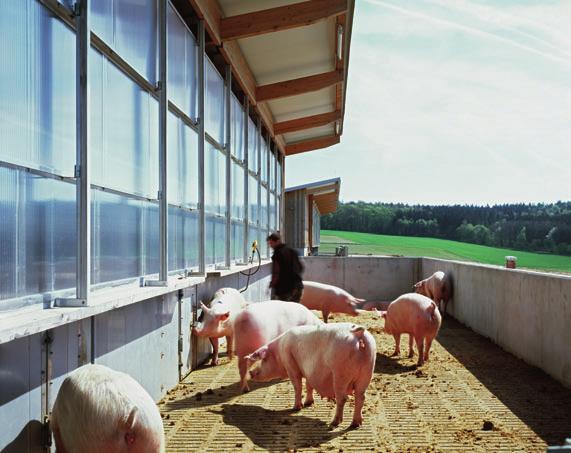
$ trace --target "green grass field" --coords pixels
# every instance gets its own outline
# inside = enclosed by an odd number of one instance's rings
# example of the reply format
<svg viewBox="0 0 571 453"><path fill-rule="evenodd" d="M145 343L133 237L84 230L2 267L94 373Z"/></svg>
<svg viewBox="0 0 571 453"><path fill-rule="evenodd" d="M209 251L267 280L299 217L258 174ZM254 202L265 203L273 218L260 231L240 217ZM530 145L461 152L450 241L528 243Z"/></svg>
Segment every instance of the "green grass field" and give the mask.
<svg viewBox="0 0 571 453"><path fill-rule="evenodd" d="M333 253L337 245L348 245L350 254L369 255L389 255L422 256L455 260L478 262L486 264L505 265L505 256L512 255L517 257L517 267L558 272L571 273L571 257L558 255L535 253L490 247L441 239L380 235L365 233L325 230L321 230L320 252Z"/></svg>

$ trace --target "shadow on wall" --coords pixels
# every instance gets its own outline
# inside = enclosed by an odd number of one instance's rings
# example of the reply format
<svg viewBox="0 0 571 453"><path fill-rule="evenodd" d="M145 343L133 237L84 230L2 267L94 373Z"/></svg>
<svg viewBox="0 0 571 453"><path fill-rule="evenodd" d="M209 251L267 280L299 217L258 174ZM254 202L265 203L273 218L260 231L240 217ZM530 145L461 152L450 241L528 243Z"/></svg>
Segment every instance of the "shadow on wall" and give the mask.
<svg viewBox="0 0 571 453"><path fill-rule="evenodd" d="M26 424L18 436L3 448L0 453L13 453L32 452L36 451L39 452L43 450L40 448L41 442L42 424L36 420L32 420Z"/></svg>
<svg viewBox="0 0 571 453"><path fill-rule="evenodd" d="M571 389L567 389L538 368L526 364L521 360L506 352L489 340L475 333L449 316L445 321L445 326L438 335L437 341L467 369L513 413L549 445L560 445L571 432Z"/></svg>

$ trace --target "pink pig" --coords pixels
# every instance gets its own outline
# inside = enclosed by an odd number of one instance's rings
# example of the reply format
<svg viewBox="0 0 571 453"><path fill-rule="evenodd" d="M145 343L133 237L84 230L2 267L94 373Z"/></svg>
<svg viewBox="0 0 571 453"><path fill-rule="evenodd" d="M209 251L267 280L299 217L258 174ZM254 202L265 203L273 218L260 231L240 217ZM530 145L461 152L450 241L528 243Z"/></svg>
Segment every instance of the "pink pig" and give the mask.
<svg viewBox="0 0 571 453"><path fill-rule="evenodd" d="M446 307L451 295L450 283L445 273L441 271L437 271L431 276L418 282L414 286L415 292L431 298L439 307L443 315L445 315Z"/></svg>
<svg viewBox="0 0 571 453"><path fill-rule="evenodd" d="M240 374L241 388L244 392L249 390L247 379L247 361L245 357L263 345L266 344L292 327L303 325L320 325L324 323L300 303L278 301L274 300L251 304L237 315L233 322L233 329L235 337L235 351L238 357L238 365Z"/></svg>
<svg viewBox="0 0 571 453"><path fill-rule="evenodd" d="M365 393L373 375L376 356L376 344L372 335L361 326L346 322L339 323L294 327L247 357L249 364L261 360L260 364L249 373L255 382L290 377L295 391L294 410L301 410L302 378L305 378L307 395L303 406L310 406L314 403L313 393L314 389L323 397L336 400L336 413L331 425L336 427L342 422L344 406L348 395L355 394L355 406L351 427L355 428L361 425L363 421L362 410L365 398Z"/></svg>
<svg viewBox="0 0 571 453"><path fill-rule="evenodd" d="M441 316L435 303L427 297L420 294L410 293L401 296L391 303L386 312L379 312L385 320L384 332L393 335L396 345L393 356L398 356L400 353L400 336L404 333L409 334L409 357L412 358L414 354L413 343L414 338L419 352L418 366L423 365L424 361L428 361L429 353L432 342L436 336L441 325Z"/></svg>
<svg viewBox="0 0 571 453"><path fill-rule="evenodd" d="M354 316L358 315L357 307L359 303L364 302L364 299L357 299L346 291L340 288L331 285L309 281L303 281L304 288L300 303L309 309L314 310L321 310L324 322L328 321L329 313L344 313Z"/></svg>
<svg viewBox="0 0 571 453"><path fill-rule="evenodd" d="M213 347L213 355L211 361L212 366L218 364L219 341L218 339L225 336L227 343L227 353L230 360L233 358L233 336L232 319L245 306L246 302L244 298L240 292L233 288L222 288L215 293L209 308L201 302L203 317L201 325L192 328L192 333L197 336L208 337Z"/></svg>

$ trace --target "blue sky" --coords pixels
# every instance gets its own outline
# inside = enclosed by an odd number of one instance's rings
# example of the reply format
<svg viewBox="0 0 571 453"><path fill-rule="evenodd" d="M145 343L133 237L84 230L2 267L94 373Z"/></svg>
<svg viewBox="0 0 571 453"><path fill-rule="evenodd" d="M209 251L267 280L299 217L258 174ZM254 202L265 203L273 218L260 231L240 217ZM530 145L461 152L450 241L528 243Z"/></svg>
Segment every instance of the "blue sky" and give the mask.
<svg viewBox="0 0 571 453"><path fill-rule="evenodd" d="M286 158L286 185L290 186L338 176L342 178L341 199L436 204L475 204L571 200L571 32L571 0L356 0L344 132L340 145Z"/></svg>

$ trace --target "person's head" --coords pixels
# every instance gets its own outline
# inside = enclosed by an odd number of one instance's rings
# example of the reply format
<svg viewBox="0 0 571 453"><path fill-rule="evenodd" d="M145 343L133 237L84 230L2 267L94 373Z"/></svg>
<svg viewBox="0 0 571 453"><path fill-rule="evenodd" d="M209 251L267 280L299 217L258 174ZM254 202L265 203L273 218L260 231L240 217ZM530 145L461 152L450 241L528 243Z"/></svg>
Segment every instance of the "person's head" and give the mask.
<svg viewBox="0 0 571 453"><path fill-rule="evenodd" d="M273 249L274 249L279 246L282 242L280 234L277 232L272 232L267 238L267 242L269 246Z"/></svg>

